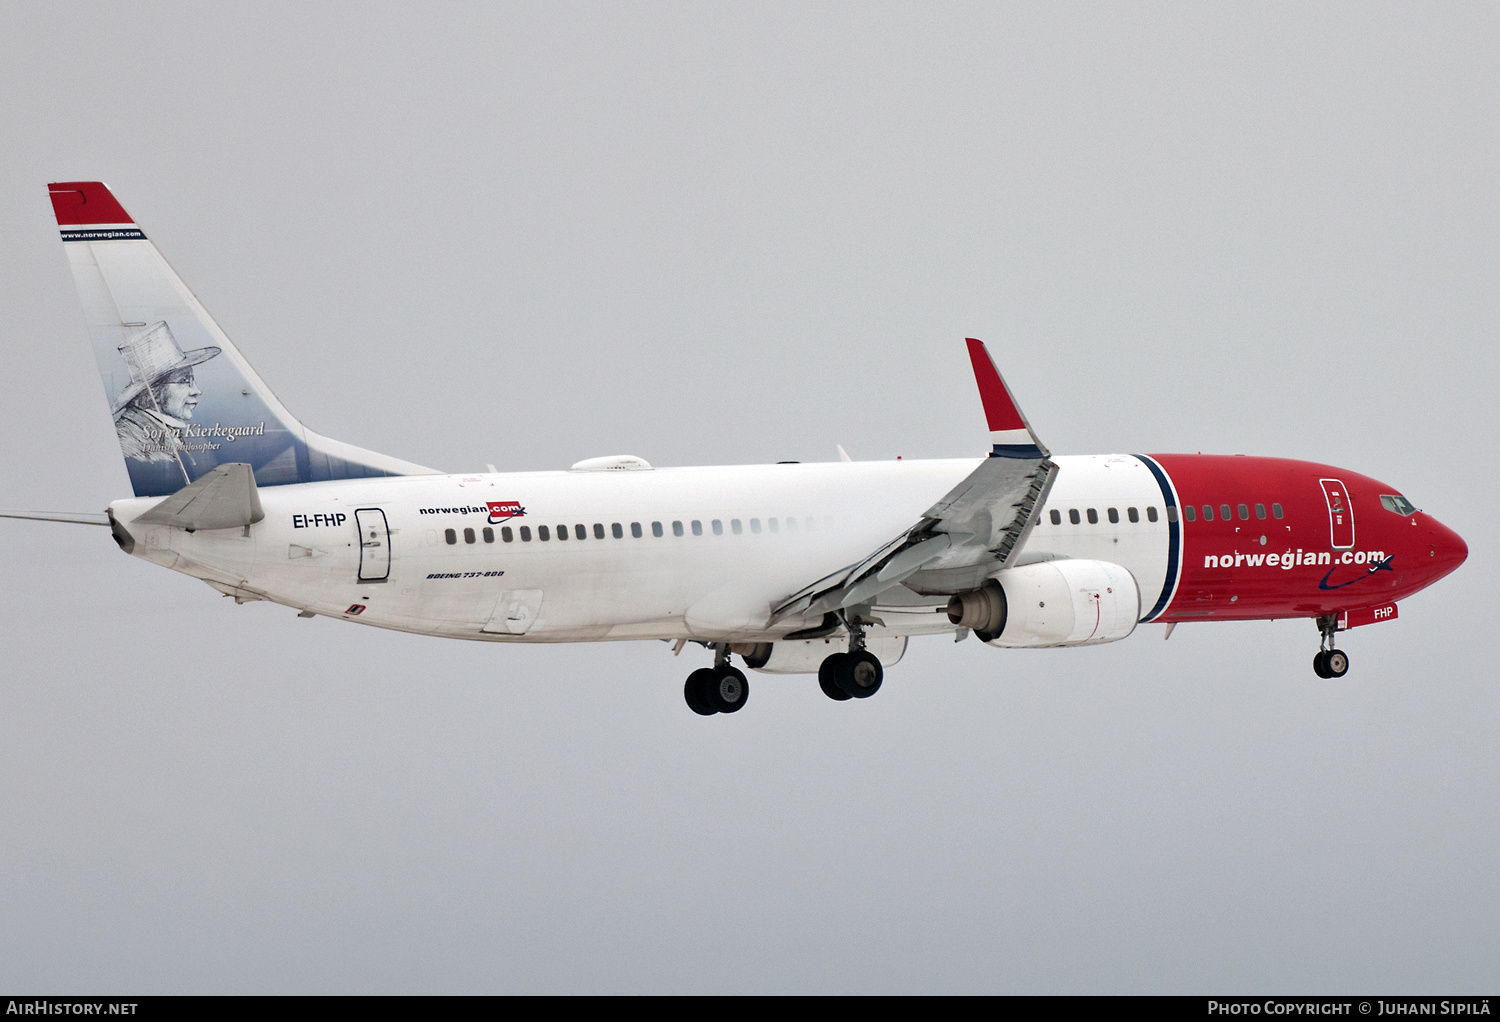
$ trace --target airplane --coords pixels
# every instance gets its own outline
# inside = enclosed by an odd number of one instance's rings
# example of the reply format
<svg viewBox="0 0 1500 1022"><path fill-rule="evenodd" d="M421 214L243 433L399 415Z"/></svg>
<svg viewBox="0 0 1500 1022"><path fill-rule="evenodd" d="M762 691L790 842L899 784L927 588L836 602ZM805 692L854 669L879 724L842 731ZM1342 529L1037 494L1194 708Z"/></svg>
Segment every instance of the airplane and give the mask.
<svg viewBox="0 0 1500 1022"><path fill-rule="evenodd" d="M748 678L731 660L766 674L815 674L825 695L841 702L874 696L913 636L945 634L1004 648L1072 647L1121 641L1142 624L1286 618L1312 618L1321 637L1313 671L1323 679L1342 678L1350 666L1338 632L1397 618L1397 603L1454 571L1468 557L1465 541L1386 483L1334 466L1275 458L1186 454L1055 456L1041 443L980 340L966 341L990 438L986 456L937 460L851 461L734 466L658 468L631 454L590 458L561 471L449 474L321 437L282 405L103 182L65 182L48 187L134 492L99 514L10 511L0 516L105 526L123 552L194 577L238 602L269 601L315 616L427 635L497 642L667 640L676 654L691 642L713 651L713 662L685 679L684 702L701 716L735 713L748 702Z"/></svg>

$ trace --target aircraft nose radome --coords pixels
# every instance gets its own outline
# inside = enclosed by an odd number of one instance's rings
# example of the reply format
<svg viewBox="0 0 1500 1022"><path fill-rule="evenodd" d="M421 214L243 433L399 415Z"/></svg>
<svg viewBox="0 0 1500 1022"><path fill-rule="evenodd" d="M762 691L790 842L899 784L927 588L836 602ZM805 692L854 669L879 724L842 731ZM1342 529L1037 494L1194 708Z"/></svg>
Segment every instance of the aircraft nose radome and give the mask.
<svg viewBox="0 0 1500 1022"><path fill-rule="evenodd" d="M1445 575L1457 569L1467 558L1469 552L1466 542L1453 530L1434 520L1431 524L1430 535L1430 560L1441 575Z"/></svg>

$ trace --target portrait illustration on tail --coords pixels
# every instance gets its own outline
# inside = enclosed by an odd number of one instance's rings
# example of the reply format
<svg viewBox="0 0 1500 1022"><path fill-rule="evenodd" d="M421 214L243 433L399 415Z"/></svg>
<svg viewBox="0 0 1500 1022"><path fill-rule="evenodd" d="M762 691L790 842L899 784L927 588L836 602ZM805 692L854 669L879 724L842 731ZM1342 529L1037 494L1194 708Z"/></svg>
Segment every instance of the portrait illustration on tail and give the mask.
<svg viewBox="0 0 1500 1022"><path fill-rule="evenodd" d="M194 367L219 355L220 347L208 346L183 352L165 321L159 321L118 347L129 371L130 383L114 400L113 416L124 457L149 462L173 461L179 458L188 421L192 418L202 392L197 382Z"/></svg>

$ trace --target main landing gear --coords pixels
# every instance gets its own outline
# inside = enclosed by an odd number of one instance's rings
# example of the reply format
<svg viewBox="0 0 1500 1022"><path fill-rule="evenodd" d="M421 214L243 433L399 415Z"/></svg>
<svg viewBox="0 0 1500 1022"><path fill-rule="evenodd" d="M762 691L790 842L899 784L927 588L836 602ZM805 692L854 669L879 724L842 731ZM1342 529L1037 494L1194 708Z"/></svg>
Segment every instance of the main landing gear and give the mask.
<svg viewBox="0 0 1500 1022"><path fill-rule="evenodd" d="M1334 636L1337 629L1337 615L1328 615L1317 619L1317 625L1320 631L1320 650L1314 657L1313 668L1318 677L1326 679L1342 678L1349 670L1349 659L1347 653L1334 647Z"/></svg>
<svg viewBox="0 0 1500 1022"><path fill-rule="evenodd" d="M823 660L818 672L819 684L825 695L834 700L843 701L852 698L867 698L879 690L883 681L883 667L879 659L865 648L863 626L855 622L847 622L850 634L850 652L836 652Z"/></svg>
<svg viewBox="0 0 1500 1022"><path fill-rule="evenodd" d="M883 666L878 658L865 647L864 622L850 614L844 621L850 636L850 651L833 653L823 660L818 671L819 685L826 696L837 701L868 698L879 690L883 681ZM695 713L706 716L718 713L735 713L744 706L748 698L748 683L744 673L731 665L729 643L713 643L715 658L713 667L696 670L689 675L684 686L684 700ZM758 667L766 661L749 660Z"/></svg>
<svg viewBox="0 0 1500 1022"><path fill-rule="evenodd" d="M745 674L729 664L729 651L727 643L717 643L715 647L715 666L693 671L686 680L684 691L685 701L694 712L705 716L721 713L735 713L744 706L748 697L748 683Z"/></svg>

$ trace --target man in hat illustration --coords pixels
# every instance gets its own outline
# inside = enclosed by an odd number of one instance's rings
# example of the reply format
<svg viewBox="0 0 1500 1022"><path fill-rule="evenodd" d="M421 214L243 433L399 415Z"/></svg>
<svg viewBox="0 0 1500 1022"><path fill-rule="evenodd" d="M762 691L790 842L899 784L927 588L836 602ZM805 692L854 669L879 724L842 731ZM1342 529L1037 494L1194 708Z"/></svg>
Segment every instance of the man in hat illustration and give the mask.
<svg viewBox="0 0 1500 1022"><path fill-rule="evenodd" d="M159 321L118 348L130 372L131 382L115 400L114 417L118 435L125 458L150 462L171 461L177 457L182 445L182 432L195 410L201 391L196 383L193 367L219 355L222 349L210 346L183 352L165 321Z"/></svg>

